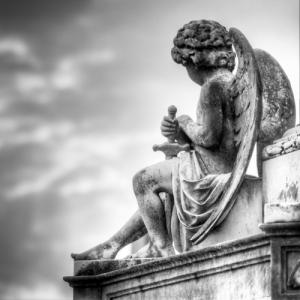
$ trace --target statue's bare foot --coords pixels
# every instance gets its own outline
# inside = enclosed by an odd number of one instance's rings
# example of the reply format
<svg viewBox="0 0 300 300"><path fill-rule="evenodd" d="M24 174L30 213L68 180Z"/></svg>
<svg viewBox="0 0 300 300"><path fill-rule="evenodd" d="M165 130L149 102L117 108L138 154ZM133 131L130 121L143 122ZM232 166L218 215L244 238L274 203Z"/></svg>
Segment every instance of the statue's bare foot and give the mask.
<svg viewBox="0 0 300 300"><path fill-rule="evenodd" d="M135 253L128 257L128 258L132 259L137 258L145 258L164 257L168 257L176 254L175 253L173 246L171 245L162 249L161 248L159 249L151 243L149 243L143 247Z"/></svg>
<svg viewBox="0 0 300 300"><path fill-rule="evenodd" d="M154 252L153 245L150 243L148 243L140 249L135 253L127 257L127 258L131 259L138 258L147 258L156 257L155 254L155 250Z"/></svg>
<svg viewBox="0 0 300 300"><path fill-rule="evenodd" d="M176 254L172 244L170 244L162 248L154 247L154 248L156 251L158 255L156 256L159 257L167 257L172 256Z"/></svg>
<svg viewBox="0 0 300 300"><path fill-rule="evenodd" d="M120 248L117 244L115 244L112 242L107 242L100 244L86 251L79 254L76 254L72 253L71 256L74 260L87 260L108 259L114 259L116 256Z"/></svg>

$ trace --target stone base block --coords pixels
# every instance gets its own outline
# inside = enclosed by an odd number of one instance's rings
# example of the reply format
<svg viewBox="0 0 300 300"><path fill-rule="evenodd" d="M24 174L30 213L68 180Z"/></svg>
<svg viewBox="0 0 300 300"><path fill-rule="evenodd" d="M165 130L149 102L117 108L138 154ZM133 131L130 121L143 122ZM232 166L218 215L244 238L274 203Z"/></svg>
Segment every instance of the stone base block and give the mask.
<svg viewBox="0 0 300 300"><path fill-rule="evenodd" d="M74 261L74 275L76 276L87 275L95 275L110 272L116 270L127 268L143 263L149 262L154 260L154 258L145 258L141 259L119 259L121 260L114 259L92 260L82 260Z"/></svg>
<svg viewBox="0 0 300 300"><path fill-rule="evenodd" d="M225 300L230 299L270 299L270 241L263 236L258 236L250 238L203 249L165 259L159 259L127 268L93 276L73 276L64 278L74 288L74 299L88 300L95 299L196 299L214 300L219 299Z"/></svg>
<svg viewBox="0 0 300 300"><path fill-rule="evenodd" d="M223 222L222 224L217 227L208 235L206 239L199 244L194 246L190 245L189 249L196 250L221 243L231 241L248 237L262 233L258 225L263 222L263 206L262 183L260 178L246 176L238 194L235 204L229 214Z"/></svg>
<svg viewBox="0 0 300 300"><path fill-rule="evenodd" d="M265 212L265 216L264 221L265 223L284 222L288 223L293 222L299 222L300 220L300 203L267 203L264 210Z"/></svg>
<svg viewBox="0 0 300 300"><path fill-rule="evenodd" d="M124 299L129 300L172 299L225 300L300 300L300 223L295 223L290 225L277 223L275 224L266 224L261 227L266 233L206 248L167 258L158 259L133 265L117 270L95 275L68 276L63 279L73 287L74 295L74 300Z"/></svg>
<svg viewBox="0 0 300 300"><path fill-rule="evenodd" d="M264 223L283 222L295 222L300 221L300 194L299 190L300 174L300 165L298 162L300 158L300 149L289 153L283 154L267 160L263 162L263 192L265 204L264 219Z"/></svg>

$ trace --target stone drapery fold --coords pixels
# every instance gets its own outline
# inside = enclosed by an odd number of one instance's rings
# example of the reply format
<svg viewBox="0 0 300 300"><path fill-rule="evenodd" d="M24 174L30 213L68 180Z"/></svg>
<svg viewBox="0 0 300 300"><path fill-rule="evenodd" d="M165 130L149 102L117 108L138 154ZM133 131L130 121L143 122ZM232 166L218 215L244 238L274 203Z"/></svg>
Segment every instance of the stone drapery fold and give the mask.
<svg viewBox="0 0 300 300"><path fill-rule="evenodd" d="M173 221L176 213L179 222L183 225L186 230L197 231L201 226L210 216L218 204L218 201L221 197L225 187L230 177L231 173L221 174L208 174L206 166L199 153L193 150L193 151L179 153L178 158L178 164L174 164L174 167L172 175L173 196L174 200L173 215ZM172 221L172 236L175 244L179 244L180 234L178 231L179 225Z"/></svg>

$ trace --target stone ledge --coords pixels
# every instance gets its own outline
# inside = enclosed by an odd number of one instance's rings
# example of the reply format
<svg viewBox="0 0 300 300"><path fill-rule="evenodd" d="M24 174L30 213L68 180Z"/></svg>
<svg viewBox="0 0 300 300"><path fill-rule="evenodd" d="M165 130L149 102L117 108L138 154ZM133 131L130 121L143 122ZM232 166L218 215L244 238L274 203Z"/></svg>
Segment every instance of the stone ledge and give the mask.
<svg viewBox="0 0 300 300"><path fill-rule="evenodd" d="M149 262L154 260L154 258L145 258L143 259L119 259L121 260L114 259L92 260L75 260L74 263L74 275L77 276L85 276L96 275L111 272L113 271L127 268L127 269L136 265Z"/></svg>
<svg viewBox="0 0 300 300"><path fill-rule="evenodd" d="M136 265L132 267L92 276L68 276L63 278L74 288L74 299L141 299L142 296L146 299L193 299L215 299L223 293L222 288L213 287L217 284L225 289L229 296L222 299L244 299L241 294L250 293L256 293L259 297L268 296L268 289L270 281L270 241L267 235L261 235L226 243L187 253ZM236 291L240 285L244 285L250 280L251 284L236 294ZM209 298L199 298L200 289L204 296L210 294ZM236 296L242 298L233 298L232 294ZM89 297L85 298L87 292Z"/></svg>
<svg viewBox="0 0 300 300"><path fill-rule="evenodd" d="M68 276L64 278L73 288L74 300L103 300L114 299L123 300L182 299L215 300L219 299L226 300L300 300L300 237L299 222L288 224L284 223L264 224L260 226L266 233L197 250L168 258L160 259L126 268L96 275Z"/></svg>
<svg viewBox="0 0 300 300"><path fill-rule="evenodd" d="M299 236L300 230L300 222L285 222L287 223L279 222L275 222L277 223L260 224L259 227L260 229L269 235L284 236Z"/></svg>
<svg viewBox="0 0 300 300"><path fill-rule="evenodd" d="M91 275L89 274L77 276L66 276L62 278L72 286L79 284L89 283L93 282L97 283L111 282L115 280L122 280L124 276L127 278L133 278L150 274L148 273L163 271L177 267L181 267L185 265L202 262L220 257L231 255L264 247L269 246L270 242L266 236L262 234L263 235L257 235L252 237L224 243L198 250L192 251L187 253L181 254L166 258L159 258L148 262L133 264L123 268L100 274ZM95 263L95 261L90 261L91 265ZM88 264L89 260L84 262ZM124 260L118 260L121 262Z"/></svg>

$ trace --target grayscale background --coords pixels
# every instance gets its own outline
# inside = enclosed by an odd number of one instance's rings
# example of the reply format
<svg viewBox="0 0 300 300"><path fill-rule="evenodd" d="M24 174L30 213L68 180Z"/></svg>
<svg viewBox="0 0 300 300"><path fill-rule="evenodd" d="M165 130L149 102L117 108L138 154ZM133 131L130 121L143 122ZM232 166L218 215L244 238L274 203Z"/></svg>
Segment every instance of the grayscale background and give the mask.
<svg viewBox="0 0 300 300"><path fill-rule="evenodd" d="M126 0L0 0L0 256L0 300L58 300L71 299L71 289L62 280L63 275L72 275L72 263L69 252L80 252L108 238L137 209L131 186L131 179L135 172L145 166L163 159L162 154L152 152L152 144L164 141L159 132L160 122L170 104L176 104L179 114L188 114L194 117L199 88L188 78L183 67L175 64L170 55L173 37L181 26L191 20L200 19L213 19L228 27L237 27L245 34L254 48L261 48L272 54L281 64L291 81L297 103L299 99L299 0L225 0L160 1ZM256 174L253 162L248 172Z"/></svg>

